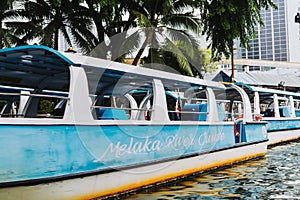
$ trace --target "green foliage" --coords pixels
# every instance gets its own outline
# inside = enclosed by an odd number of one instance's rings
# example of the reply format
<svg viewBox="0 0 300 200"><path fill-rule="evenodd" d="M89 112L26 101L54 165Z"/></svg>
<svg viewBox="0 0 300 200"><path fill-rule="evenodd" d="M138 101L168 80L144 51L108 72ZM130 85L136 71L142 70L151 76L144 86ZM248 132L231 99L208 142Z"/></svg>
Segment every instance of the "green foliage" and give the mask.
<svg viewBox="0 0 300 200"><path fill-rule="evenodd" d="M61 0L53 0L53 5L57 6L55 7L60 7L61 5Z"/></svg>
<svg viewBox="0 0 300 200"><path fill-rule="evenodd" d="M242 46L248 47L249 37L255 37L255 33L254 26L258 23L263 24L260 14L260 9L266 9L270 6L276 8L276 7L271 0L227 0L213 0L211 1L205 1L201 8L202 12L201 17L203 25L203 33L207 35L207 39L211 41L210 46L212 50L212 55L215 60L219 60L222 56L224 54L227 58L231 55L231 51L233 47L233 40L239 38Z"/></svg>
<svg viewBox="0 0 300 200"><path fill-rule="evenodd" d="M151 68L159 70L165 71L182 74L182 75L193 76L193 72L189 65L188 68L184 68L184 66L181 62L186 62L189 64L185 57L182 55L175 55L174 52L167 51L163 49L158 50L156 49L150 49L149 54L147 57L143 58L144 64L147 64L144 66L148 66L147 63L152 64Z"/></svg>
<svg viewBox="0 0 300 200"><path fill-rule="evenodd" d="M13 30L12 30L5 26L5 22L8 20L13 19L15 19L17 15L11 8L12 8L12 4L14 0L1 0L0 3L0 48L6 47L10 47L14 44L16 43L17 38L14 34Z"/></svg>
<svg viewBox="0 0 300 200"><path fill-rule="evenodd" d="M188 75L195 75L194 69L198 69L198 65L193 63L196 55L194 38L187 40L183 37L179 38L175 31L181 32L190 38L189 31L199 35L199 31L207 36L214 60L218 60L224 55L228 58L231 54L234 39L239 39L243 46L248 47L249 37L255 37L254 26L258 23L263 24L260 14L260 9L277 8L271 0L207 0L203 1L187 0L75 0L36 0L17 1L25 7L21 9L11 9L13 0L0 0L0 48L23 44L34 39L39 39L39 43L57 49L58 45L58 34L62 33L70 46L77 45L85 53L105 58L109 51L114 60L120 61L126 54L131 53L140 45L139 52L136 57L134 64L139 60L145 48L150 44L157 44L158 54L162 44L169 48L176 46L174 42L183 41L187 46L192 47L192 52L177 48L174 52L181 67ZM174 31L163 44L156 41L161 28ZM146 40L142 41L140 33L129 35L125 32L139 26L146 34ZM196 9L200 11L200 17L193 15ZM109 42L104 42L105 38L109 38ZM144 28L148 29L147 33Z"/></svg>
<svg viewBox="0 0 300 200"><path fill-rule="evenodd" d="M59 33L62 33L70 46L76 43L83 48L85 48L87 36L91 36L90 31L92 28L92 21L82 14L88 10L80 4L80 0L56 0L52 1L44 0L37 1L31 0L26 1L22 1L23 7L22 9L14 10L17 15L17 20L8 21L5 24L18 39L15 43L18 45L26 44L25 43L34 39L39 39L39 44L48 46L58 50L58 43Z"/></svg>
<svg viewBox="0 0 300 200"><path fill-rule="evenodd" d="M212 52L211 51L210 49L199 49L199 51L201 55L200 67L201 65L206 73L211 73L217 70L218 68L217 64L213 63L211 57Z"/></svg>
<svg viewBox="0 0 300 200"><path fill-rule="evenodd" d="M55 103L52 101L48 99L42 99L39 104L38 113L40 114L44 114L51 113L53 111Z"/></svg>
<svg viewBox="0 0 300 200"><path fill-rule="evenodd" d="M201 77L201 70L210 73L215 71L218 69L217 65L211 62L211 49L201 49L199 48L192 53L188 51L192 48L186 45L183 45L181 41L174 42L173 48L181 50L177 54L165 47L158 50L152 49L149 50L149 55L143 58L144 64L151 63L157 63L162 65L153 64L155 68L164 71L178 72L181 74L189 76L197 76ZM173 67L173 71L169 69Z"/></svg>
<svg viewBox="0 0 300 200"><path fill-rule="evenodd" d="M178 2L180 1L160 0L149 0L151 1L141 2L142 10L140 11L136 11L133 13L137 16L138 24L141 28L145 28L145 39L140 43L142 44L132 64L137 65L145 48L149 46L152 48L158 48L162 45L158 41L159 36L164 37L164 48L167 48L167 51L173 52L173 54L176 58L177 62L179 62L181 67L181 71L184 70L186 75L187 74L193 77L193 73L189 64L187 60L189 60L183 54L183 52L173 43L180 41L185 45L192 46L198 46L196 41L188 34L186 30L190 30L196 33L199 31L199 20L193 16L191 12L184 11L188 6L187 2L193 2L191 1L186 1ZM190 53L193 53L193 49L192 47Z"/></svg>

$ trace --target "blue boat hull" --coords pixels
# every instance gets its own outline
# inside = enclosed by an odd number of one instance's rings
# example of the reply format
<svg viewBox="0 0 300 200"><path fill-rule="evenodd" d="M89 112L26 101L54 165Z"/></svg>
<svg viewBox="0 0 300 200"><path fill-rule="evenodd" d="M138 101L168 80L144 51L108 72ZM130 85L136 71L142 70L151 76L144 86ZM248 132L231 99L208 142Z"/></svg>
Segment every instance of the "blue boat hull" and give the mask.
<svg viewBox="0 0 300 200"><path fill-rule="evenodd" d="M300 119L298 118L282 118L278 119L272 118L274 119L267 119L266 121L268 122L267 127L268 134L269 140L269 145L273 145L278 144L284 142L295 140L300 138Z"/></svg>
<svg viewBox="0 0 300 200"><path fill-rule="evenodd" d="M136 125L86 126L12 126L4 125L0 126L1 150L0 178L1 184L22 181L26 181L73 175L80 173L91 173L97 171L105 171L112 169L119 169L142 164L147 165L155 162L173 159L175 160L181 157L213 151L236 146L232 125L210 125L196 126L192 125L180 126L160 126ZM262 134L260 135L254 133L260 133L263 126L259 124L246 125L247 142L254 142L266 140L267 136Z"/></svg>
<svg viewBox="0 0 300 200"><path fill-rule="evenodd" d="M295 129L299 129L300 127L300 117L298 120L297 118L291 119L292 118L288 119L282 118L280 119L268 119L267 130L270 132L275 131L290 130Z"/></svg>

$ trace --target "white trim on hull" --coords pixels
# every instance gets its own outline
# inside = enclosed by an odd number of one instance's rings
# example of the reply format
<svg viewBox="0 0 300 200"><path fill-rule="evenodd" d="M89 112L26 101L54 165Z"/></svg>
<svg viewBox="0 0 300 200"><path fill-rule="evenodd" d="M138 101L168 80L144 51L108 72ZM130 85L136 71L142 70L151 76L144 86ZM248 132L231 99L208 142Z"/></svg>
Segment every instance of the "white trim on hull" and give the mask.
<svg viewBox="0 0 300 200"><path fill-rule="evenodd" d="M60 199L58 200L85 199L89 199L123 192L156 183L182 176L211 169L230 164L260 156L265 155L267 150L267 141L263 142L243 145L237 148L230 148L223 150L197 156L156 164L120 171L114 171L110 173L106 173L97 175L71 179L61 181L30 186L25 186L0 188L0 200L13 200L17 199L28 200L36 199L51 200Z"/></svg>
<svg viewBox="0 0 300 200"><path fill-rule="evenodd" d="M280 131L268 132L268 138L269 140L268 145L273 145L278 144L284 142L286 142L298 139L300 138L300 129L295 129L291 130L286 130Z"/></svg>

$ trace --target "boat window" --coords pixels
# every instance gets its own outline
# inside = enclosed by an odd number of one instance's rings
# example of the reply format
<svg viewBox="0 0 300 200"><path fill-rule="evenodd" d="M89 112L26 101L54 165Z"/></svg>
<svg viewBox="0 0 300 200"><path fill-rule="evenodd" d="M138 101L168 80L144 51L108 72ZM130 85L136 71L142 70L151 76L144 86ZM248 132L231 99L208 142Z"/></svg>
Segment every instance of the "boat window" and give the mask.
<svg viewBox="0 0 300 200"><path fill-rule="evenodd" d="M29 118L58 118L62 119L64 115L67 102L68 98L63 96L49 95L44 95L40 94L40 95L31 96L28 100L24 109L24 117Z"/></svg>
<svg viewBox="0 0 300 200"><path fill-rule="evenodd" d="M96 119L103 120L151 120L152 107L153 103L153 94L148 91L143 91L135 90L130 92L125 95L100 95L95 99L93 107L94 109L94 114Z"/></svg>
<svg viewBox="0 0 300 200"><path fill-rule="evenodd" d="M300 115L300 99L294 99L294 103L295 113L296 117L299 117Z"/></svg>
<svg viewBox="0 0 300 200"><path fill-rule="evenodd" d="M234 119L238 118L243 115L243 103L240 101L235 101L231 102L232 106L231 110L232 116Z"/></svg>
<svg viewBox="0 0 300 200"><path fill-rule="evenodd" d="M140 76L133 73L108 69L101 69L88 66L82 66L86 73L88 82L89 92L92 99L92 112L94 119L99 120L151 120L151 116L153 101L153 88L152 84L153 78L144 76Z"/></svg>
<svg viewBox="0 0 300 200"><path fill-rule="evenodd" d="M69 92L70 84L70 71L69 69L70 65L62 58L54 53L44 49L40 49L33 47L24 47L26 48L16 49L11 51L3 52L3 58L0 69L0 73L3 78L0 81L1 117L26 117L30 118L43 117L47 117L53 110L56 104L60 99L67 98L67 93Z"/></svg>
<svg viewBox="0 0 300 200"><path fill-rule="evenodd" d="M98 120L126 120L130 119L130 117L131 113L129 100L124 96L110 96L106 95L104 96L98 96L97 103L94 107L94 111Z"/></svg>
<svg viewBox="0 0 300 200"><path fill-rule="evenodd" d="M153 94L150 92L145 92L144 94L136 95L134 95L137 101L142 97L142 99L139 104L139 110L137 114L137 120L151 120L152 113L153 101ZM139 96L139 98L136 97Z"/></svg>
<svg viewBox="0 0 300 200"><path fill-rule="evenodd" d="M238 92L234 90L230 92L219 89L213 89L214 92L216 100L217 112L219 121L231 121L232 119L233 114L232 113L232 107L238 106L236 107L240 108L241 107L236 105L241 104L242 104L240 100L240 96ZM243 111L240 109L238 109L238 112L240 113ZM232 106L232 104L235 104L235 106Z"/></svg>
<svg viewBox="0 0 300 200"><path fill-rule="evenodd" d="M208 104L207 89L203 87L199 86L189 87L184 89L182 88L172 92L170 90L166 93L168 109L169 117L171 121L207 121L208 111ZM216 99L217 116L220 121L224 121L225 119L226 112L224 107L225 105L223 98L219 98L225 95L220 95L225 92L217 92L213 91L214 95L218 95L216 96L221 100Z"/></svg>
<svg viewBox="0 0 300 200"><path fill-rule="evenodd" d="M6 99L0 98L1 99L0 102L0 117L16 117L20 116L18 114L19 100L16 98L10 99Z"/></svg>
<svg viewBox="0 0 300 200"><path fill-rule="evenodd" d="M0 103L1 117L10 117L14 118L18 117L37 118L46 118L50 117L61 118L63 117L67 100L66 94L61 95L55 95L43 92L39 94L34 94L28 91L7 91L1 92L0 99Z"/></svg>
<svg viewBox="0 0 300 200"><path fill-rule="evenodd" d="M180 121L182 117L181 116L182 104L183 106L184 100L183 93L175 92L166 92L166 94L167 106L169 119L172 121Z"/></svg>
<svg viewBox="0 0 300 200"><path fill-rule="evenodd" d="M276 103L273 96L260 95L261 102L260 106L261 114L263 117L275 117L276 108L277 109L278 109L280 118L281 117L290 117L290 110L289 101L287 97L283 96L278 96L277 99L277 105L275 105Z"/></svg>
<svg viewBox="0 0 300 200"><path fill-rule="evenodd" d="M217 104L218 106L219 119L223 119L223 121L232 121L243 116L244 110L244 105L241 94L235 89L230 87L227 87L225 91L219 91L221 92L216 91Z"/></svg>
<svg viewBox="0 0 300 200"><path fill-rule="evenodd" d="M294 99L294 108L296 109L300 109L300 100L298 99Z"/></svg>
<svg viewBox="0 0 300 200"><path fill-rule="evenodd" d="M40 108L42 108L41 104L45 104L47 106L46 109L47 110L41 110L41 113L38 114L41 116L45 115L46 117L59 118L63 118L65 111L67 103L67 99L53 99L50 101L46 99L42 99L39 105ZM49 109L54 105L56 106L52 109ZM56 102L58 103L55 103Z"/></svg>
<svg viewBox="0 0 300 200"><path fill-rule="evenodd" d="M231 119L230 102L230 100L217 100L217 107L219 118L219 120L224 121L230 121Z"/></svg>
<svg viewBox="0 0 300 200"><path fill-rule="evenodd" d="M182 107L180 115L181 121L206 121L207 115L207 99L206 92L205 88L201 88L199 87L196 89L191 88L187 90L190 92L185 92L185 99L187 100L182 102Z"/></svg>

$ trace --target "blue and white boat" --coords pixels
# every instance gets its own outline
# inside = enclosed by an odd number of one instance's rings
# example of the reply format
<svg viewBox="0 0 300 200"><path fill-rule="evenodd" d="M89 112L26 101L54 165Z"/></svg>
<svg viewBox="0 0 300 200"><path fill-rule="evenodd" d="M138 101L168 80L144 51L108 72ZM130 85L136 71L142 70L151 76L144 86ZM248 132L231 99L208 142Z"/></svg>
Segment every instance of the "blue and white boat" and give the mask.
<svg viewBox="0 0 300 200"><path fill-rule="evenodd" d="M0 200L17 199L88 199L116 194L164 181L249 159L266 155L268 139L265 121L253 121L250 101L246 93L240 87L233 85L226 87L222 84L185 76L128 65L70 53L61 53L43 46L30 45L0 50L0 102L2 106L0 120ZM238 126L240 137L234 134L234 121L229 121L222 107L222 102L233 103L234 99L226 100L229 88L240 95L242 120Z"/></svg>
<svg viewBox="0 0 300 200"><path fill-rule="evenodd" d="M279 144L280 143L298 139L300 138L300 93L292 92L284 90L273 89L254 86L243 84L243 88L248 94L252 102L253 113L256 119L261 119L268 122L267 127L269 141L269 145Z"/></svg>

